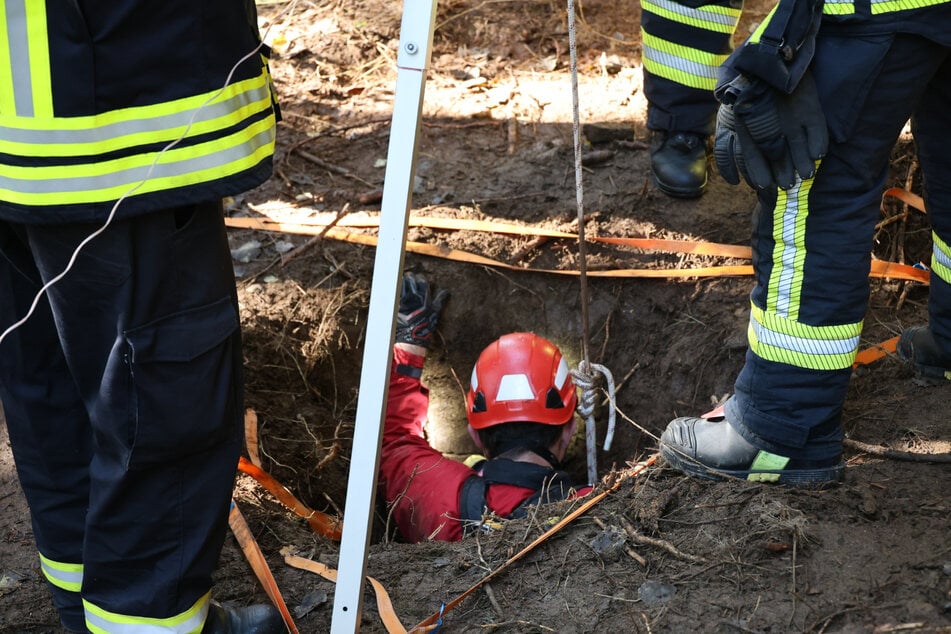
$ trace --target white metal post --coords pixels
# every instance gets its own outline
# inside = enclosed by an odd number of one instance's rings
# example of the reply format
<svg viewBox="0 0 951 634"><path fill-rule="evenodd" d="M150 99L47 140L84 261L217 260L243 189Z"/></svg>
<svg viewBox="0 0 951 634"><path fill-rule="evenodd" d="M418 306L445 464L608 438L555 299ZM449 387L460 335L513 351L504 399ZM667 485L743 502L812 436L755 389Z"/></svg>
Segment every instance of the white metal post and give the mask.
<svg viewBox="0 0 951 634"><path fill-rule="evenodd" d="M331 627L332 634L359 632L367 555L372 521L395 326L395 317L402 271L426 76L430 60L437 0L406 0L403 10L397 64L398 69L382 201L379 239L375 257L362 368L344 513L344 520Z"/></svg>

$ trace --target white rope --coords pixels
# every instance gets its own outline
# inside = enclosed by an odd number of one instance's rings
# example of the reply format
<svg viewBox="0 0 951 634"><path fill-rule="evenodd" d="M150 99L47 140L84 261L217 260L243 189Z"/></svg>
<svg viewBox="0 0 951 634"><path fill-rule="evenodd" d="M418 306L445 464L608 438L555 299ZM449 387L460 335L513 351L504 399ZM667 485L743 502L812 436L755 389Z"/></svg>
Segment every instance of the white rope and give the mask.
<svg viewBox="0 0 951 634"><path fill-rule="evenodd" d="M578 369L571 372L576 384L581 390L581 395L578 402L577 411L585 421L588 473L588 484L593 486L597 481L597 444L594 414L595 405L599 390L596 386L597 376L590 371L595 371L603 376L607 385L607 395L610 405L608 412L608 424L603 449L608 452L612 444L615 428L616 415L615 394L615 385L612 373L605 366L581 361Z"/></svg>
<svg viewBox="0 0 951 634"><path fill-rule="evenodd" d="M596 375L592 374L593 369L605 377L610 404L608 426L604 447L605 451L609 450L613 439L615 424L615 388L612 374L605 366L589 362L589 349L587 340L588 324L588 298L586 280L582 166L581 131L579 111L577 57L574 0L568 0L567 17L568 23L571 81L576 197L578 220L580 277L581 286L583 358L577 370L571 372L582 391L577 410L585 420L588 484L593 486L598 480L597 471L597 444L594 414L594 405L597 394L595 389Z"/></svg>

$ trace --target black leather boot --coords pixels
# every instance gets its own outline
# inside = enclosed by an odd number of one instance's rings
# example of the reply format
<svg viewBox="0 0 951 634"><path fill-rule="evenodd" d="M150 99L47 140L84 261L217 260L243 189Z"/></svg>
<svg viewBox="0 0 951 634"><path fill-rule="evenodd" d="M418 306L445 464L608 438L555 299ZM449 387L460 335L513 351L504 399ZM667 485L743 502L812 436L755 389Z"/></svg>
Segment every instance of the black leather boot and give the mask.
<svg viewBox="0 0 951 634"><path fill-rule="evenodd" d="M701 196L707 184L707 137L691 133L656 131L652 137L650 152L652 174L660 190L670 196L680 198L693 198Z"/></svg>
<svg viewBox="0 0 951 634"><path fill-rule="evenodd" d="M678 418L670 422L660 438L660 453L669 466L691 476L716 480L726 477L758 482L785 484L793 486L818 488L838 482L842 478L844 467L839 458L820 461L795 460L760 450L742 437L721 415L715 418L686 417Z"/></svg>
<svg viewBox="0 0 951 634"><path fill-rule="evenodd" d="M951 356L942 350L928 326L914 326L902 331L897 347L898 354L901 359L914 365L917 378L923 383L933 385L942 384L951 379Z"/></svg>
<svg viewBox="0 0 951 634"><path fill-rule="evenodd" d="M287 634L287 629L279 612L273 605L263 604L237 608L225 607L212 601L207 619L202 630L202 634Z"/></svg>

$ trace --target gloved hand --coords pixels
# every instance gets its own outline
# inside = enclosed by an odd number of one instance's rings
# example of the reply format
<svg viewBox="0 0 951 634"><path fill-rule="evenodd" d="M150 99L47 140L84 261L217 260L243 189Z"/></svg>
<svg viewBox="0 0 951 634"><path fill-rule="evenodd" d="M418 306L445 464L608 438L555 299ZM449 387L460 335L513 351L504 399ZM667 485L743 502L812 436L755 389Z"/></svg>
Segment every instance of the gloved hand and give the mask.
<svg viewBox="0 0 951 634"><path fill-rule="evenodd" d="M406 273L403 278L397 319L395 339L397 343L403 343L415 345L428 349L436 329L440 312L449 295L448 290L439 290L433 297L431 284L423 278L412 273Z"/></svg>
<svg viewBox="0 0 951 634"><path fill-rule="evenodd" d="M825 119L811 74L807 70L791 95L787 95L761 82L739 75L724 87L717 90L717 98L722 102L717 117L717 128L714 143L714 154L720 175L728 182L737 185L740 174L752 188L759 189L778 187L785 190L795 185L797 178L806 179L815 176L816 162L824 156L828 147L828 132Z"/></svg>

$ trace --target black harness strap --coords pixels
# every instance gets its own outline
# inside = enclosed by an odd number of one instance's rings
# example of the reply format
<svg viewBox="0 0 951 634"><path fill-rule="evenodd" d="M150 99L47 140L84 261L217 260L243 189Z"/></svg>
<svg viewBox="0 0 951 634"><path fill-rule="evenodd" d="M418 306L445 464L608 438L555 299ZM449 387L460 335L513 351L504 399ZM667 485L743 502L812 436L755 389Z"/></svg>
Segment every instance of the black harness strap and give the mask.
<svg viewBox="0 0 951 634"><path fill-rule="evenodd" d="M497 458L485 462L481 475L472 475L464 481L460 494L460 512L464 535L470 534L482 524L482 518L487 506L486 499L489 487L495 484L505 484L527 488L535 489L535 493L519 504L507 517L514 519L526 517L531 506L561 501L568 498L574 490L571 477L568 473L530 463Z"/></svg>

